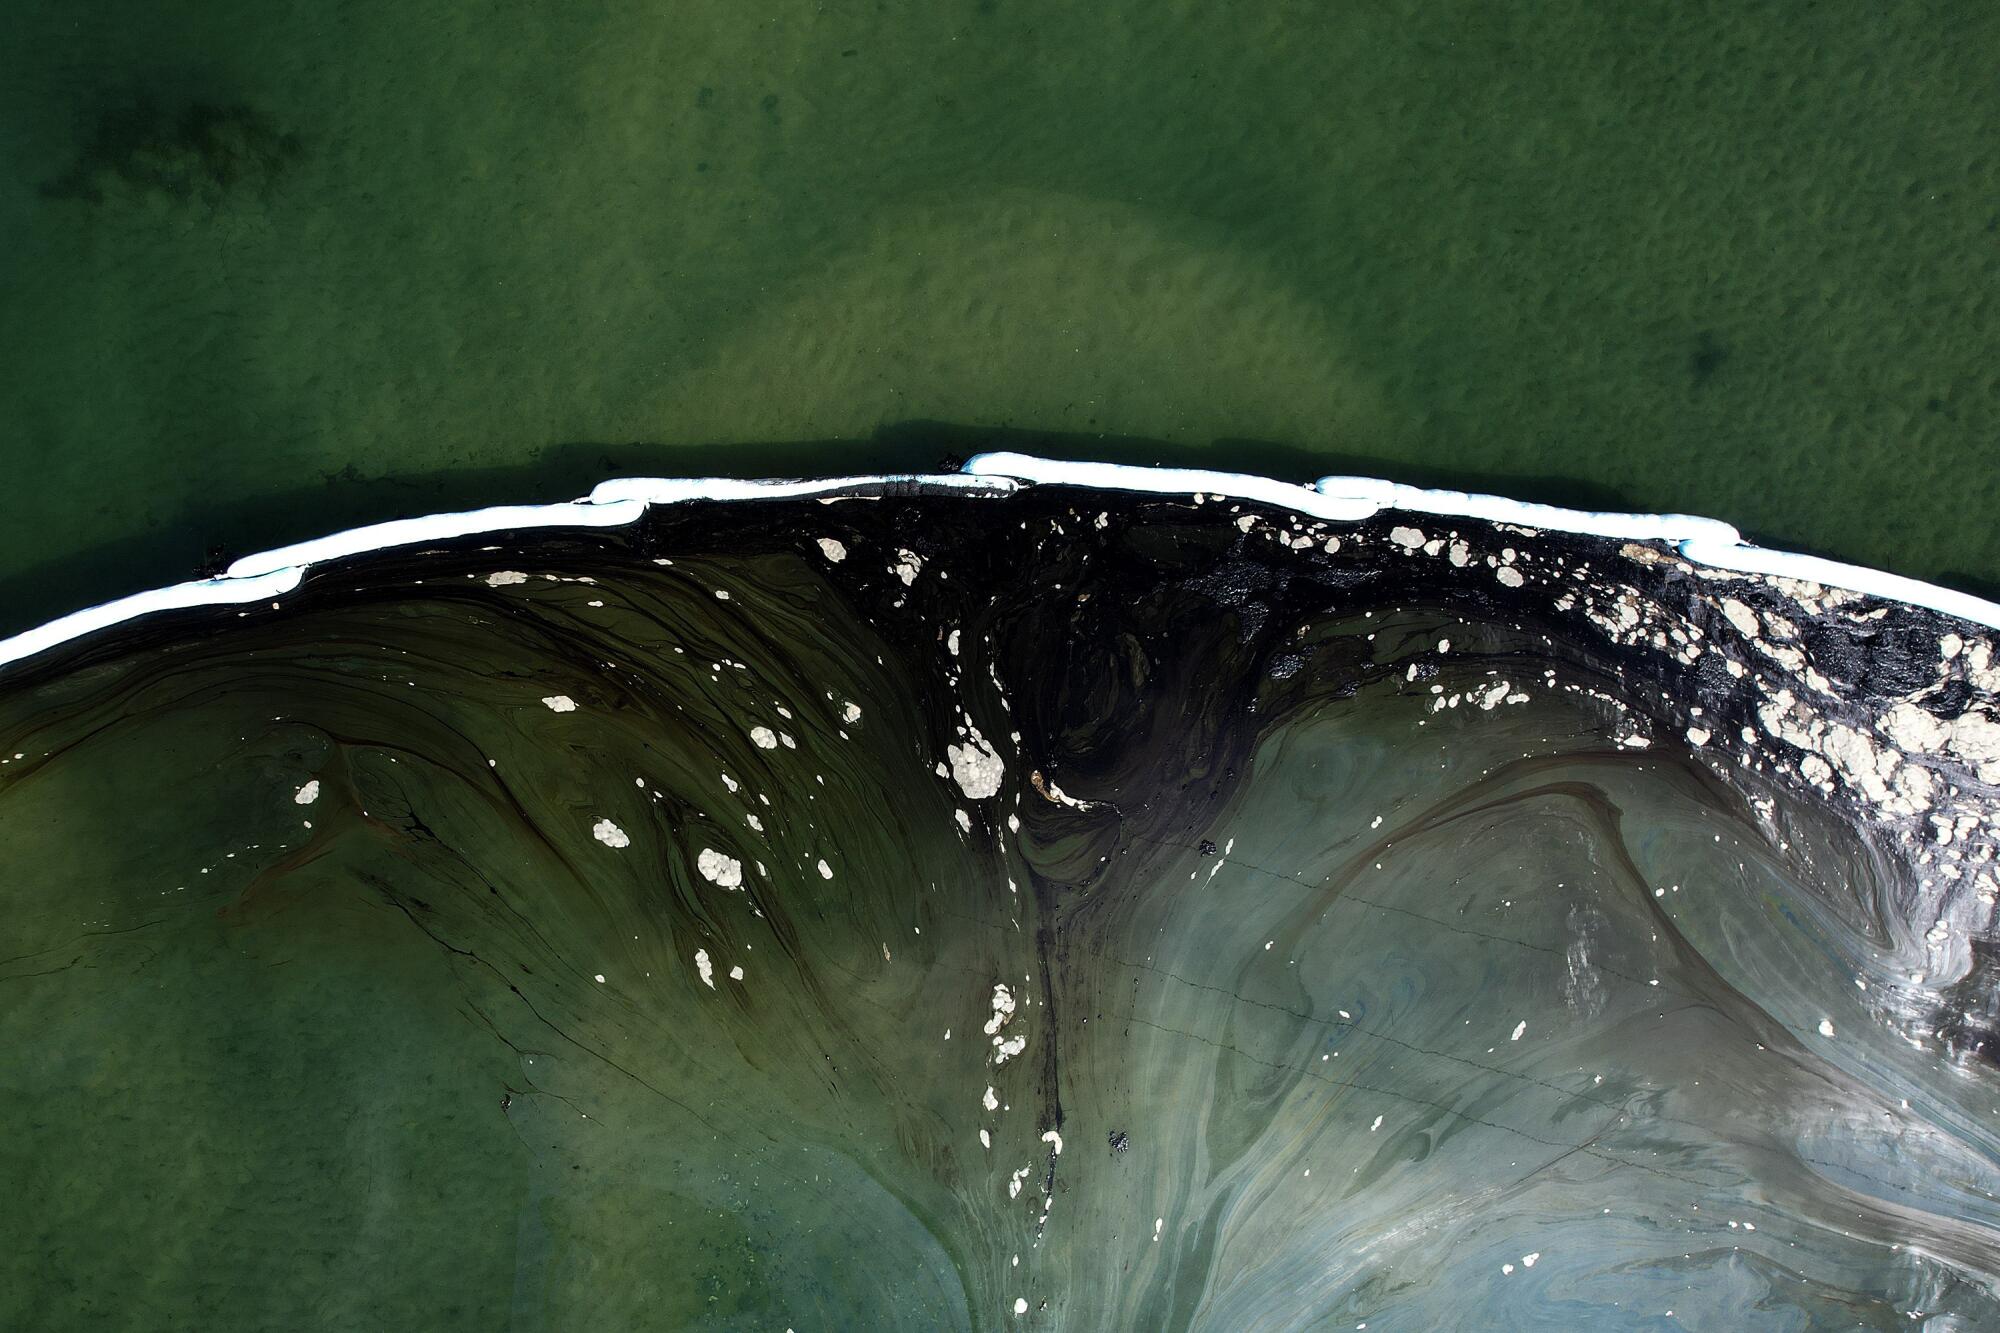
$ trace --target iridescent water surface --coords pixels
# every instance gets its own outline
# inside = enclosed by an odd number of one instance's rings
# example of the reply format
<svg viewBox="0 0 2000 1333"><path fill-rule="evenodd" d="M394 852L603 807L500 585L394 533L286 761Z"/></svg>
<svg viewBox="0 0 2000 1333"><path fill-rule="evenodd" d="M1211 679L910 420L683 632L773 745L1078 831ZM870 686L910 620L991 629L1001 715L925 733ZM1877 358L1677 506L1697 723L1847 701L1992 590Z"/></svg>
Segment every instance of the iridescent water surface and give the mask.
<svg viewBox="0 0 2000 1333"><path fill-rule="evenodd" d="M11 944L0 970L0 1177L34 1206L0 1212L0 1322L22 1327L797 1328L1975 1328L2000 1317L1989 955L1991 790L1942 743L1896 749L1868 720L1892 695L1968 738L1990 711L1992 644L1909 613L1757 580L1703 581L1664 555L1470 524L1330 526L1231 501L1139 499L1049 488L1005 499L914 495L665 509L632 531L462 542L325 567L284 603L141 622L0 681L0 814ZM1805 704L1878 740L1884 800L1867 797L1852 747L1806 736Z"/></svg>

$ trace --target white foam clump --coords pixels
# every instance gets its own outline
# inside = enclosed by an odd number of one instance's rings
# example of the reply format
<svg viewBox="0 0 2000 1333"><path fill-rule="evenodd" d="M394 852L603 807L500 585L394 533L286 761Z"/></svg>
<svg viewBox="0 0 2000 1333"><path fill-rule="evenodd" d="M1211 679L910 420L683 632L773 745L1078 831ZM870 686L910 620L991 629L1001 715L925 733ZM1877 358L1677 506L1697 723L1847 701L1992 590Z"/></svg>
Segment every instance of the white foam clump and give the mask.
<svg viewBox="0 0 2000 1333"><path fill-rule="evenodd" d="M742 885L742 864L739 858L730 857L711 848L703 848L697 858L698 871L707 879L721 887L736 889Z"/></svg>
<svg viewBox="0 0 2000 1333"><path fill-rule="evenodd" d="M999 792L1004 774L1004 762L994 747L968 719L968 736L965 744L948 744L947 751L953 779L968 798L978 800L992 797Z"/></svg>
<svg viewBox="0 0 2000 1333"><path fill-rule="evenodd" d="M995 1049L995 1065L1002 1065L1025 1049L1026 1037L1018 1034L1008 1034L1003 1031L1015 1016L1017 1007L1016 999L1005 983L995 983L991 1002L992 1014L984 1029ZM988 1095L990 1100L993 1091L989 1088Z"/></svg>
<svg viewBox="0 0 2000 1333"><path fill-rule="evenodd" d="M1584 511L1355 477L1325 477L1309 487L1248 474L1047 460L1014 452L977 454L956 474L857 476L808 480L750 481L726 478L622 478L601 483L584 499L554 504L501 506L372 524L233 561L224 575L142 592L68 614L0 640L0 667L128 621L169 610L267 601L296 589L310 565L397 547L537 528L619 526L633 522L652 504L796 498L898 484L929 490L1005 494L1036 483L1162 494L1207 494L1281 506L1318 519L1356 523L1387 509L1473 518L1569 533L1674 544L1683 558L1715 569L1810 582L1922 607L1987 627L2000 629L2000 603L1879 570L1744 544L1735 527L1701 517Z"/></svg>

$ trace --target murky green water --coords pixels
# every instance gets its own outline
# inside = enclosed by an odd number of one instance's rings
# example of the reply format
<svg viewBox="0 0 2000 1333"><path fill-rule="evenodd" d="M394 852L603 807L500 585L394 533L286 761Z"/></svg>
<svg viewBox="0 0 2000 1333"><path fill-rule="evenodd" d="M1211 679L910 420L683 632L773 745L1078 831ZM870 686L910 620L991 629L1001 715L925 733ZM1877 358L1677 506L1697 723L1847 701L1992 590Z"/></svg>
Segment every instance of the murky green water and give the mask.
<svg viewBox="0 0 2000 1333"><path fill-rule="evenodd" d="M1152 439L1173 447L1057 443L1072 452L1179 455L1306 476L1330 469L1729 518L1766 539L1938 579L2000 580L1996 277L2000 277L1999 26L1978 6L1469 5L1032 5L1003 0L926 6L15 4L0 57L0 457L10 487L0 555L6 625L184 574L215 543L237 550L470 497L551 498L609 471L811 471L924 461L961 446L869 440L882 424L920 420Z"/></svg>
<svg viewBox="0 0 2000 1333"><path fill-rule="evenodd" d="M628 529L430 544L318 569L281 601L154 618L0 672L0 1326L85 1329L1888 1328L1958 1333L1999 1319L2000 645L1976 627L1799 587L1701 576L1664 550L1424 519L1307 526L1281 512L1042 490L659 508ZM1989 592L2000 583L2000 19L1974 6L1228 5L14 4L0 55L0 634L260 548L402 513L573 496L607 475L927 471L983 447L1310 476L1349 471L1580 506L1714 514L1761 540Z"/></svg>

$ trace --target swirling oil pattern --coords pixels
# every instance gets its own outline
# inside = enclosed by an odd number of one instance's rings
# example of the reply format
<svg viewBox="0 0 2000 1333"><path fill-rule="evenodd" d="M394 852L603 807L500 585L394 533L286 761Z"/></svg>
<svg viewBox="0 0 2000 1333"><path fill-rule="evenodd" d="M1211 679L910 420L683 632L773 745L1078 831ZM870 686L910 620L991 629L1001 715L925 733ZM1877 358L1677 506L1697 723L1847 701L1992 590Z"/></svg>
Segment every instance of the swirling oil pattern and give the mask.
<svg viewBox="0 0 2000 1333"><path fill-rule="evenodd" d="M1327 524L1251 503L1050 488L986 497L877 486L838 496L660 509L629 530L473 538L327 565L282 601L136 621L0 677L0 846L5 846L0 1324L13 1328L838 1329L1974 1328L2000 1322L2000 1081L1994 1069L1992 639L1937 616L1802 585L1693 570L1656 546L1577 540L1481 522Z"/></svg>

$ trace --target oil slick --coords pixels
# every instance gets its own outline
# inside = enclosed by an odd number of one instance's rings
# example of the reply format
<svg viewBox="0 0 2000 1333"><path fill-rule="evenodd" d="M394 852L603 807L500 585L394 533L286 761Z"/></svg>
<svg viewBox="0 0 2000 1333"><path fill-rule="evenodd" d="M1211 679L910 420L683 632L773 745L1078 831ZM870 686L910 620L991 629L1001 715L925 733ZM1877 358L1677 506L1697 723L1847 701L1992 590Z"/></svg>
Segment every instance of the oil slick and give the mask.
<svg viewBox="0 0 2000 1333"><path fill-rule="evenodd" d="M1978 1327L2000 1318L2000 1081L1995 1078L1996 653L1990 628L1797 577L1721 570L1734 538L1706 521L1611 515L1569 534L1548 514L1340 485L1285 487L1208 474L1067 473L991 457L951 485L607 489L622 520L424 535L391 549L311 548L242 571L298 586L254 618L199 604L37 650L0 679L0 837L12 858L1 1036L17 1071L10 1161L66 1163L50 1206L7 1230L0 1324L59 1323L78 1297L51 1277L55 1253L184 1255L149 1242L194 1225L228 1322L285 1326L337 1305L358 1323L1033 1328L1545 1325L1734 1327L1763 1316L1797 1325ZM143 1309L151 1271L106 1263L92 1299ZM298 1253L347 1256L301 1273Z"/></svg>

